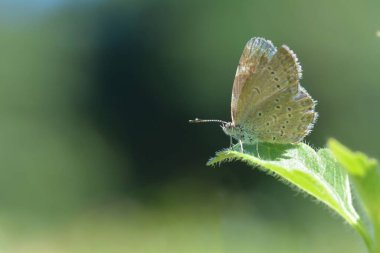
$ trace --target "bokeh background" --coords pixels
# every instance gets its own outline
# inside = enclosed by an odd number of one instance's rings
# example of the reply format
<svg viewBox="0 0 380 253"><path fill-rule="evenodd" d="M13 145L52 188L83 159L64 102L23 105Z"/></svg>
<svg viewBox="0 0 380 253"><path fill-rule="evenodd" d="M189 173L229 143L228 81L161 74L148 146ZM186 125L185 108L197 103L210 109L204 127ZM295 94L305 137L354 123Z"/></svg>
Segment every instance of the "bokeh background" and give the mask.
<svg viewBox="0 0 380 253"><path fill-rule="evenodd" d="M1 0L0 8L0 252L131 252L135 253L186 252L326 252L365 252L364 244L351 228L329 210L271 177L240 163L225 164L216 168L205 167L205 163L215 152L229 145L229 140L217 125L188 125L187 120L196 117L229 120L231 88L237 64L244 45L250 37L261 36L270 39L277 45L286 44L296 52L304 69L303 85L318 102L319 120L307 141L316 148L323 147L328 137L334 137L353 149L362 151L379 158L380 42L377 32L380 28L380 1L303 1L299 0L187 1L37 0Z"/></svg>

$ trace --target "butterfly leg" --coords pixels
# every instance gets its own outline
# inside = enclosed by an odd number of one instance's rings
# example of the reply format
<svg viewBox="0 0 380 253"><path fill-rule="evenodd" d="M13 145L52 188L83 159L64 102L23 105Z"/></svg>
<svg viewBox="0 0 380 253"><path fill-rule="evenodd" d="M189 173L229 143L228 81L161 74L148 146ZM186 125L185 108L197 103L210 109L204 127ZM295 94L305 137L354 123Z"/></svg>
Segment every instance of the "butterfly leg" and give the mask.
<svg viewBox="0 0 380 253"><path fill-rule="evenodd" d="M241 152L244 153L243 144L241 140L239 140L240 148L241 148Z"/></svg>
<svg viewBox="0 0 380 253"><path fill-rule="evenodd" d="M259 154L259 147L258 142L256 142L256 146L257 156L260 160L261 158Z"/></svg>

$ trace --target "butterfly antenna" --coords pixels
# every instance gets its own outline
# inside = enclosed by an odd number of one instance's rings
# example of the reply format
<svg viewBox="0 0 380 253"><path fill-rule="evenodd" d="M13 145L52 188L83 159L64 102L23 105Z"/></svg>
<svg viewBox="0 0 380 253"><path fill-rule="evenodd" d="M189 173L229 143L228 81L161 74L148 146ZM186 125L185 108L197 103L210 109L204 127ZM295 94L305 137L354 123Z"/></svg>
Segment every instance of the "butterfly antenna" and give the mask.
<svg viewBox="0 0 380 253"><path fill-rule="evenodd" d="M213 119L207 119L207 120L195 118L194 120L189 120L189 123L203 123L216 122L226 124L227 122L225 121Z"/></svg>

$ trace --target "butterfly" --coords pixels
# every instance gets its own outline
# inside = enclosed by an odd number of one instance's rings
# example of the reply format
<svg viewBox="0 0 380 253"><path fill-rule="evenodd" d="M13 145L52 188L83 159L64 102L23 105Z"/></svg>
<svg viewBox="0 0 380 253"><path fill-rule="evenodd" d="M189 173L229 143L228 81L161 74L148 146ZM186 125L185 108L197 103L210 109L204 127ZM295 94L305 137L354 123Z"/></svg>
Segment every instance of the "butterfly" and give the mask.
<svg viewBox="0 0 380 253"><path fill-rule="evenodd" d="M232 122L227 122L220 120L202 120L197 118L189 121L192 123L211 122L220 122L224 132L231 137L239 142L243 152L243 143L248 144L256 144L262 142L283 144L296 143L302 141L311 131L318 116L315 110L316 101L314 101L308 93L300 84L300 80L302 77L302 71L301 66L294 52L284 45L277 49L271 41L258 37L250 39L245 46L238 65L232 89L231 110Z"/></svg>

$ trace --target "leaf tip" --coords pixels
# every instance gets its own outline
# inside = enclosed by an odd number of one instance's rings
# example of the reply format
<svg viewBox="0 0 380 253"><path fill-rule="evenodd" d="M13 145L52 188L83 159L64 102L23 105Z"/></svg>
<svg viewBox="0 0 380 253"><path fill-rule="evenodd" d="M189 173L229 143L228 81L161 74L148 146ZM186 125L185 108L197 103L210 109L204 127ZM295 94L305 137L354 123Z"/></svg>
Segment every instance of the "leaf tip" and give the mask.
<svg viewBox="0 0 380 253"><path fill-rule="evenodd" d="M327 144L328 148L331 150L335 157L351 175L360 177L365 176L368 171L375 169L378 165L377 159L370 158L361 152L356 152L352 151L348 148L335 139L330 137Z"/></svg>

